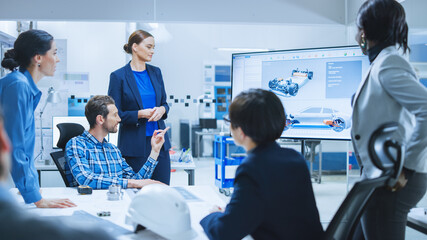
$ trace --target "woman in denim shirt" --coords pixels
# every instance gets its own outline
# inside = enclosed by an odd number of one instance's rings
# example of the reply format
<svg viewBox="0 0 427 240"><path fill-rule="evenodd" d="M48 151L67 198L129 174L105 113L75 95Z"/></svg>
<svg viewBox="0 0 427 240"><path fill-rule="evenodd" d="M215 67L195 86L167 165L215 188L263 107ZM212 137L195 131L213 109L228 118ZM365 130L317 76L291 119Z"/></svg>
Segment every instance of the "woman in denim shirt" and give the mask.
<svg viewBox="0 0 427 240"><path fill-rule="evenodd" d="M0 66L13 71L0 80L0 103L3 107L5 117L4 122L6 131L10 138L12 145L12 167L11 174L16 186L19 190L27 204L32 203L41 208L58 208L71 207L76 206L69 199L57 199L53 200L43 199L41 195L36 168L35 168L33 155L35 142L35 133L34 112L41 98L41 92L36 85L44 76L53 76L55 71L56 65L59 60L56 54L57 51L55 42L50 34L41 30L30 30L20 34L14 44L14 48L6 52Z"/></svg>

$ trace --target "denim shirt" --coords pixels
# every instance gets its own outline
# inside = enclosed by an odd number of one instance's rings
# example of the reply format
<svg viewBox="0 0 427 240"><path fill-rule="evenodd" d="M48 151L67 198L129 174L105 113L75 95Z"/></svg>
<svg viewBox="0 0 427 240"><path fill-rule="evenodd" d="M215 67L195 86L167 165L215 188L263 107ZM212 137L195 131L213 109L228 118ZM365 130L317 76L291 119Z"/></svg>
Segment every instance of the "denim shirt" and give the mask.
<svg viewBox="0 0 427 240"><path fill-rule="evenodd" d="M38 175L34 163L34 157L33 159L35 140L35 131L34 112L40 100L42 92L37 87L30 73L23 68L18 71L16 70L10 73L0 80L0 103L2 106L4 114L4 123L5 129L10 139L12 146L12 165L11 174L15 184L22 195L26 203L33 203L38 201L42 198L39 189Z"/></svg>

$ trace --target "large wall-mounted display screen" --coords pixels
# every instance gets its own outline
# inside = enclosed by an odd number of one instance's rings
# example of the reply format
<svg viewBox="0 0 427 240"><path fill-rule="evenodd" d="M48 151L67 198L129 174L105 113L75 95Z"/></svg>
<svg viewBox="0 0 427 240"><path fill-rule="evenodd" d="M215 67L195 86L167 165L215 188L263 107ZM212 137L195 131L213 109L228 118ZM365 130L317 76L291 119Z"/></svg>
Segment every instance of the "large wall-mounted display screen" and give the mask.
<svg viewBox="0 0 427 240"><path fill-rule="evenodd" d="M232 100L242 91L252 88L260 88L272 91L283 101L287 115L287 127L281 136L285 138L312 139L335 139L346 140L350 139L351 117L352 110L351 105L351 98L358 88L362 78L369 68L369 61L357 45L347 47L339 47L308 49L275 51L270 52L240 53L232 55Z"/></svg>

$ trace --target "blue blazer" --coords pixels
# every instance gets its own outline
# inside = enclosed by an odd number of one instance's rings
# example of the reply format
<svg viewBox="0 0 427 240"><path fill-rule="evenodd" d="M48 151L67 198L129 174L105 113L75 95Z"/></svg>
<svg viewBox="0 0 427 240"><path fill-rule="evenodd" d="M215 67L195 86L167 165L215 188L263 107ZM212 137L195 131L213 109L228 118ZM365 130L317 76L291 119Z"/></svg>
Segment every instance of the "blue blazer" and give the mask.
<svg viewBox="0 0 427 240"><path fill-rule="evenodd" d="M113 98L118 109L121 120L118 139L118 147L124 156L141 157L146 155L145 150L145 145L151 143L146 143L146 125L147 119L138 119L138 110L143 109L143 103L137 85L136 81L129 62L123 67L111 73L108 94ZM165 129L165 124L163 120L166 119L169 110L169 106L166 101L167 97L161 72L159 68L151 65L146 64L146 69L151 80L156 96L156 107L165 106L166 112L158 122L159 129ZM171 147L168 135L166 132L165 138L164 149L168 151Z"/></svg>
<svg viewBox="0 0 427 240"><path fill-rule="evenodd" d="M280 147L277 143L273 142L258 146L248 154L248 156L237 169L234 185L234 191L230 201L226 208L224 213L218 212L206 216L200 223L209 239L229 240L240 239L250 234L255 239L322 239L324 234L316 205L308 169L302 156L294 150Z"/></svg>

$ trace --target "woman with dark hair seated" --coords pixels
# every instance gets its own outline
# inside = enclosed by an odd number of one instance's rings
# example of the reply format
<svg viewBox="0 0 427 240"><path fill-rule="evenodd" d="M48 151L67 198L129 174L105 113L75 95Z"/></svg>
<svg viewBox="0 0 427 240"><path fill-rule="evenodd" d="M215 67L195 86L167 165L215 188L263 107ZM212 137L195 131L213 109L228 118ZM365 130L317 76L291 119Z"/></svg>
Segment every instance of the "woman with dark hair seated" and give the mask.
<svg viewBox="0 0 427 240"><path fill-rule="evenodd" d="M249 234L256 239L322 239L323 231L320 221L307 166L301 154L291 149L281 147L274 141L281 136L285 126L285 111L280 99L272 92L260 89L252 89L241 93L234 99L229 109L229 119L231 132L236 144L244 147L248 154L237 170L234 185L234 191L230 201L223 213L220 209L207 216L200 222L205 232L210 239L241 239Z"/></svg>

